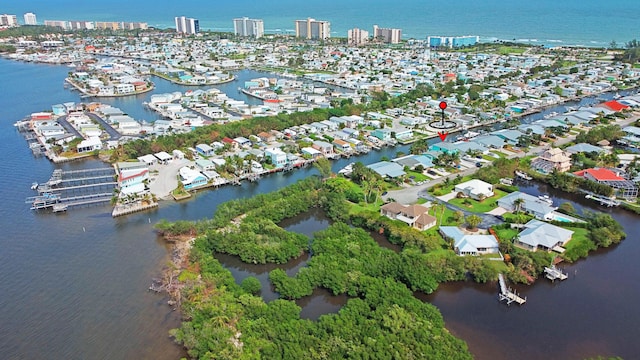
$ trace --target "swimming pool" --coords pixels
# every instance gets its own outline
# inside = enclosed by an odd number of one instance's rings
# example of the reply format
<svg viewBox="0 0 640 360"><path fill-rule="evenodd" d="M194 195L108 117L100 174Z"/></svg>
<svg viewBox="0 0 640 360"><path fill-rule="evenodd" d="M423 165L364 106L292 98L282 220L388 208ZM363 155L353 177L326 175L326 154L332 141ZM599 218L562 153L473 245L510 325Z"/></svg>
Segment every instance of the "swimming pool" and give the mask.
<svg viewBox="0 0 640 360"><path fill-rule="evenodd" d="M567 218L561 216L557 214L554 214L553 216L553 220L563 222L573 222L573 221Z"/></svg>

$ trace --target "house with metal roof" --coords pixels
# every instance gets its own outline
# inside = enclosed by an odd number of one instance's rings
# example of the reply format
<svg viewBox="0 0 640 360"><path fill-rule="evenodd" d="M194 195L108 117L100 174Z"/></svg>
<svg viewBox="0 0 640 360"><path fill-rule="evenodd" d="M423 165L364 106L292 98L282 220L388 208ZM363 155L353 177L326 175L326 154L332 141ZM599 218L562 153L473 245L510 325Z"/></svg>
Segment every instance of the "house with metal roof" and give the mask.
<svg viewBox="0 0 640 360"><path fill-rule="evenodd" d="M545 134L545 130L542 126L534 124L521 124L516 128L520 131L526 134L532 133L531 134L543 135Z"/></svg>
<svg viewBox="0 0 640 360"><path fill-rule="evenodd" d="M498 205L508 211L512 212L518 209L523 212L531 215L540 220L549 220L553 219L552 212L557 209L551 205L546 201L523 192L516 191L505 196L499 199L497 203ZM516 202L517 199L522 199L521 203Z"/></svg>
<svg viewBox="0 0 640 360"><path fill-rule="evenodd" d="M403 168L406 166L413 170L418 166L421 165L425 168L430 168L434 166L433 162L431 158L423 155L408 155L398 158L394 159L391 161L400 164Z"/></svg>
<svg viewBox="0 0 640 360"><path fill-rule="evenodd" d="M463 142L457 142L453 144L460 154L461 153L466 153L474 151L477 151L481 153L488 153L489 149L486 147L478 143L469 141L470 142L461 141Z"/></svg>
<svg viewBox="0 0 640 360"><path fill-rule="evenodd" d="M495 135L489 135L481 135L477 137L470 140L470 142L474 142L489 148L498 149L499 149L503 148L506 144L505 140Z"/></svg>
<svg viewBox="0 0 640 360"><path fill-rule="evenodd" d="M587 143L579 143L566 148L565 149L566 152L570 154L581 153L589 153L591 152L602 153L606 152L606 150L600 147L595 146Z"/></svg>
<svg viewBox="0 0 640 360"><path fill-rule="evenodd" d="M458 148L452 143L446 142L437 142L439 143L432 144L429 148L429 150L440 152L448 154L451 154L459 152Z"/></svg>
<svg viewBox="0 0 640 360"><path fill-rule="evenodd" d="M386 161L383 161L368 165L367 168L374 170L377 173L384 178L398 178L402 176L406 175L401 165L397 163Z"/></svg>
<svg viewBox="0 0 640 360"><path fill-rule="evenodd" d="M493 253L499 253L499 244L494 235L472 234L467 234L458 227L456 226L441 226L439 229L440 234L447 240L451 240L453 242L455 251L458 255L463 256L469 255L474 256Z"/></svg>
<svg viewBox="0 0 640 360"><path fill-rule="evenodd" d="M533 219L524 225L524 230L518 234L514 242L515 245L528 250L533 251L542 250L546 251L553 250L559 252L564 252L563 246L569 241L570 241L574 232L548 223Z"/></svg>
<svg viewBox="0 0 640 360"><path fill-rule="evenodd" d="M494 196L493 185L490 184L478 179L473 179L466 182L454 186L454 192L462 193L467 196L473 199L478 200L485 199Z"/></svg>
<svg viewBox="0 0 640 360"><path fill-rule="evenodd" d="M503 130L499 130L491 132L491 134L495 135L501 138L507 142L509 144L514 145L518 143L518 139L525 134L520 131L511 129L501 129Z"/></svg>

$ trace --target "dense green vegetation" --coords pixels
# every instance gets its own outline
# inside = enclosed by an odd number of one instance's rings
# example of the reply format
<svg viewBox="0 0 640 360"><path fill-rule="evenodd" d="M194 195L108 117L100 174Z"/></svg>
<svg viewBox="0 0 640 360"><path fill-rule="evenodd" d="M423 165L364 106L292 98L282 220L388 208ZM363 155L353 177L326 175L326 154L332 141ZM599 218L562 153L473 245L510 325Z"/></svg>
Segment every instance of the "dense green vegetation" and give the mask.
<svg viewBox="0 0 640 360"><path fill-rule="evenodd" d="M315 178L310 178L270 194L228 202L220 206L213 219L191 224L181 222L174 225L163 223L160 227L167 234L196 231L207 234L197 238L191 253L192 268L200 268L202 281L192 281L183 293L183 308L186 319L180 328L172 332L176 340L188 347L190 357L207 359L280 358L295 359L354 358L375 358L460 359L471 358L465 344L448 333L436 308L413 297L412 290L433 291L441 281L464 279L468 271L479 281L495 278L496 270L492 267L485 267L479 259L457 257L451 251L427 253L428 249L439 247L436 238L430 244L420 244L422 233L415 231L411 243L398 233L396 241L404 240L406 249L399 254L379 246L366 231L338 222L315 235L312 246L313 256L306 267L291 279L281 270L272 271L270 278L283 299L266 304L260 298L250 295L260 290L255 280L246 280L238 287L229 273L213 257L213 251L236 253L245 261L279 262L298 255L307 244L307 237L289 233L277 227L275 222L306 210L311 206L322 206L337 220L349 218L347 197L360 200L363 196L345 179L331 178L322 182ZM307 296L317 287L324 287L336 294L348 294L351 298L338 314L325 315L315 322L299 319L300 307L287 300ZM396 229L392 226L387 231L392 233Z"/></svg>

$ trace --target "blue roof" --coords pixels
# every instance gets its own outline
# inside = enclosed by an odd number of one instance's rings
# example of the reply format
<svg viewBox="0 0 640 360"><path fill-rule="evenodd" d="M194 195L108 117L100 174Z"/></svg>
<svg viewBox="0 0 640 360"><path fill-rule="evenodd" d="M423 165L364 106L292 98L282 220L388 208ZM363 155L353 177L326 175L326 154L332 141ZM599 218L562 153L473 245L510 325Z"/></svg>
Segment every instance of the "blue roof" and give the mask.
<svg viewBox="0 0 640 360"><path fill-rule="evenodd" d="M383 161L369 165L366 167L373 170L380 175L384 177L390 177L392 178L399 177L406 174L404 171L402 166L396 163L387 161Z"/></svg>

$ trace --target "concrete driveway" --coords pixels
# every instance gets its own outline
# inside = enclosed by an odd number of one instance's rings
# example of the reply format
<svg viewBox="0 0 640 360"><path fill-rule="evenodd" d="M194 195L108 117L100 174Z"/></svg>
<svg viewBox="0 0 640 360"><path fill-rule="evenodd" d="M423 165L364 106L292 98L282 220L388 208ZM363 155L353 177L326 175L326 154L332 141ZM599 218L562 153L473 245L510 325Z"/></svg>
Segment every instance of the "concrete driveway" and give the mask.
<svg viewBox="0 0 640 360"><path fill-rule="evenodd" d="M166 165L159 165L157 164L150 167L150 180L149 184L150 192L155 195L160 199L166 199L170 197L171 193L178 185L177 177L180 168L191 164L191 161L184 159L179 160L175 159ZM157 175L154 170L158 171Z"/></svg>

